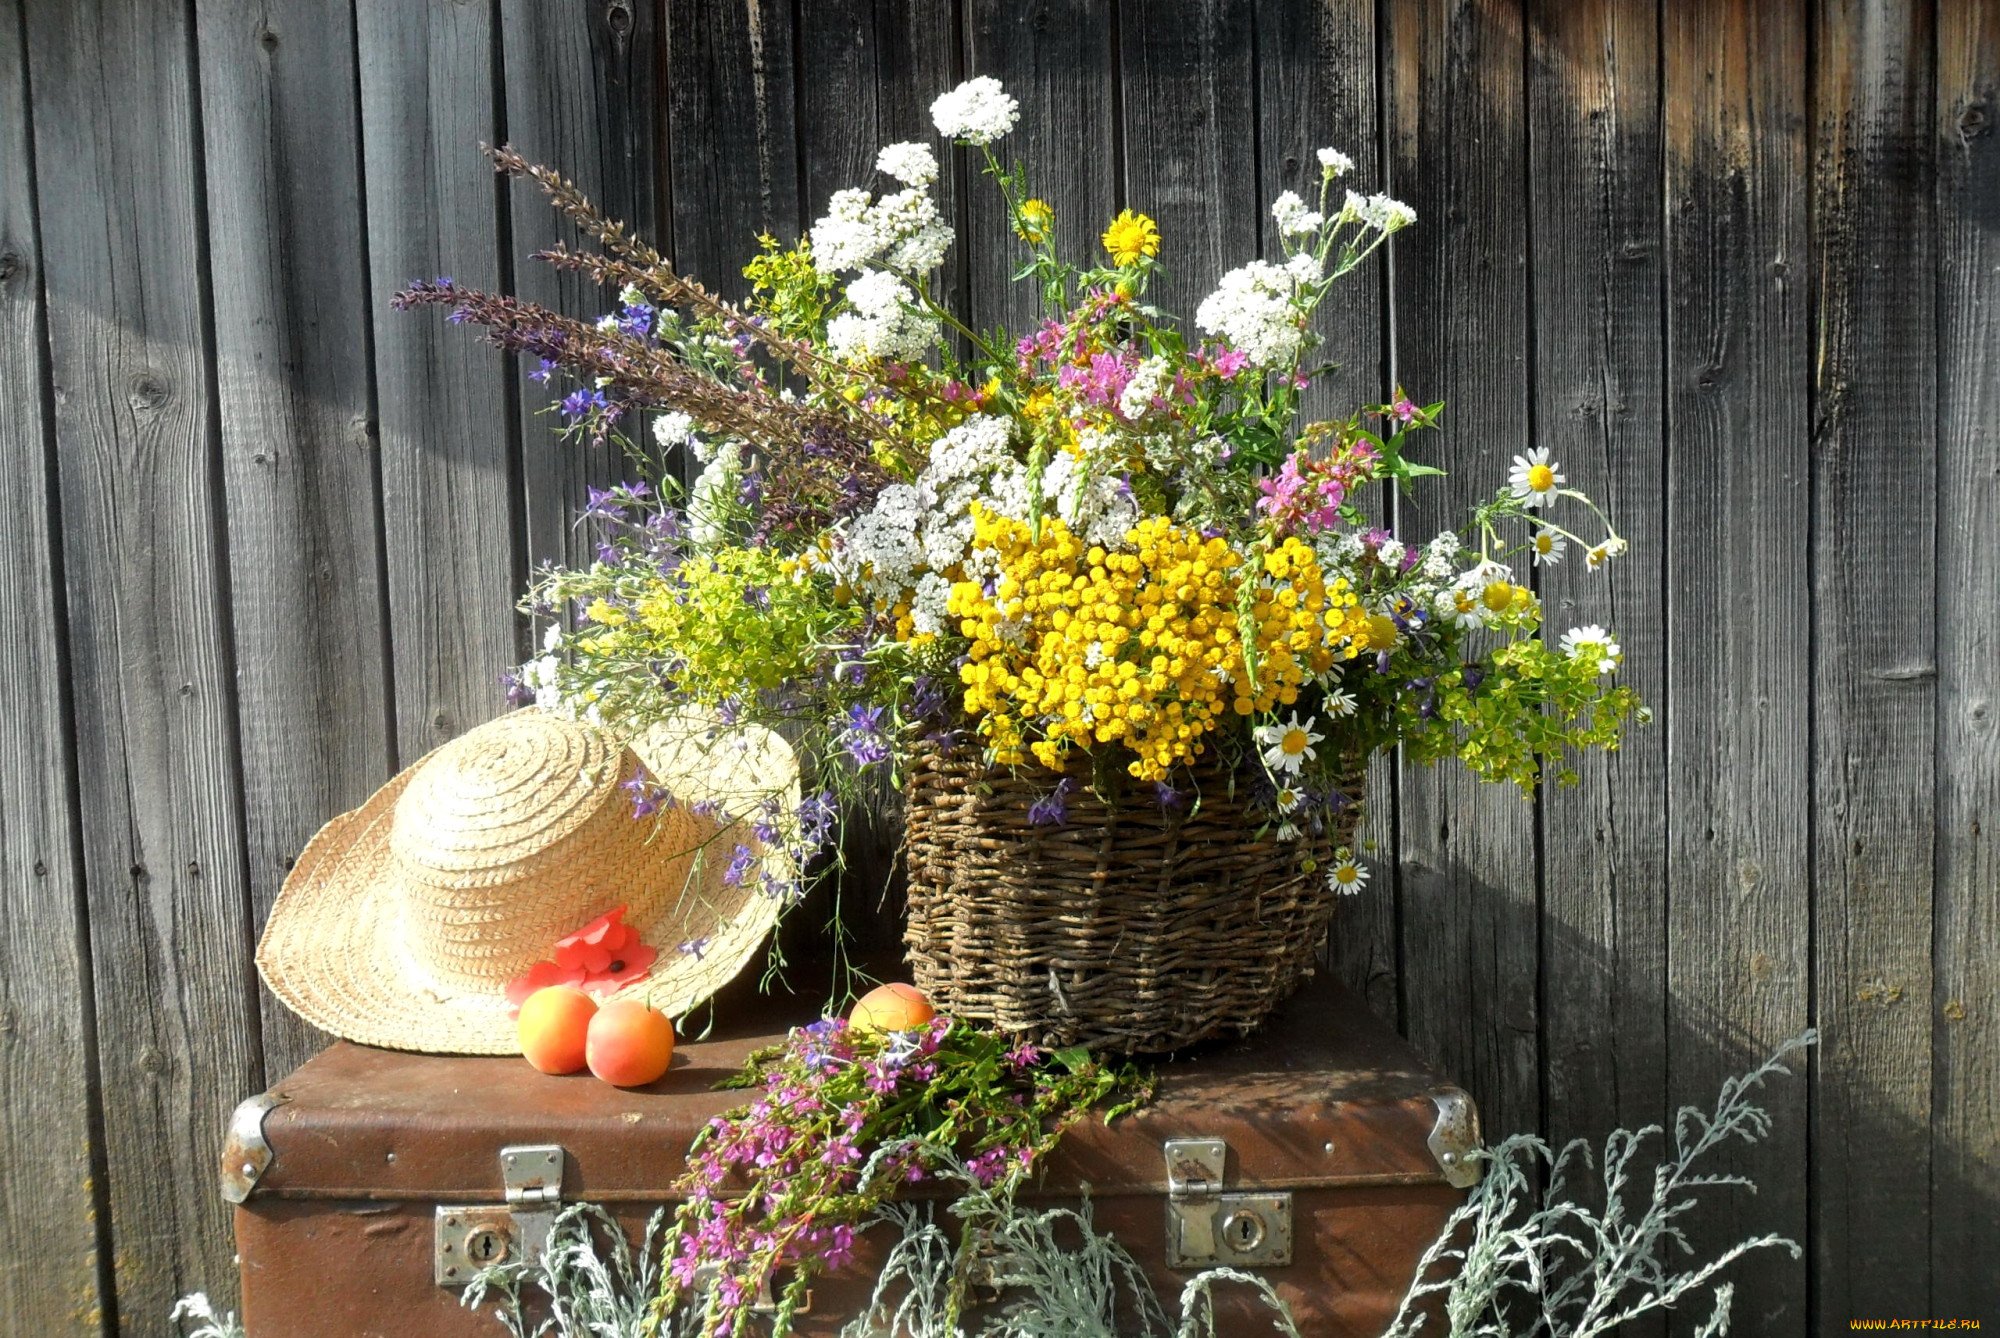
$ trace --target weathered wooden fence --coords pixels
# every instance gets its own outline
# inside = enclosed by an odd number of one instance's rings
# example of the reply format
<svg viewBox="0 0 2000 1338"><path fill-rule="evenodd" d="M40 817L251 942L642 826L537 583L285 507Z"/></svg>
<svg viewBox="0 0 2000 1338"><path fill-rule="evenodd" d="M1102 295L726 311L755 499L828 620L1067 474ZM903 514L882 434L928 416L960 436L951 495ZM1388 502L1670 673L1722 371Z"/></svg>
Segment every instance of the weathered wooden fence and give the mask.
<svg viewBox="0 0 2000 1338"><path fill-rule="evenodd" d="M2000 818L2000 5L1962 0L1323 0L791 0L0 0L0 788L0 1330L158 1332L177 1293L230 1286L229 1224L212 1186L222 1115L308 1054L318 1040L256 987L249 951L288 863L314 829L433 744L503 708L496 676L526 650L511 606L530 563L568 551L570 506L612 464L553 446L533 383L462 332L385 306L401 282L442 272L590 312L598 299L524 258L557 235L539 199L496 180L475 146L504 139L570 173L699 276L728 286L753 230L794 234L891 139L928 136L928 100L969 71L999 75L1023 102L1022 155L1078 248L1124 203L1157 216L1167 240L1164 304L1186 312L1217 274L1269 243L1268 199L1311 178L1315 145L1343 145L1421 217L1334 314L1347 396L1400 384L1450 402L1440 451L1454 478L1403 509L1420 533L1538 441L1614 508L1635 553L1606 578L1562 564L1542 584L1552 609L1608 610L1658 723L1534 806L1453 773L1382 765L1374 791L1380 875L1337 925L1337 968L1478 1095L1489 1128L1567 1135L1657 1118L1808 1024L1825 1035L1808 1077L1777 1088L1774 1141L1738 1160L1764 1187L1716 1228L1788 1232L1807 1252L1743 1270L1739 1332L1834 1332L1851 1317L2000 1316L2000 870L1991 829ZM1005 285L1005 228L963 166L946 182L963 236L948 287L978 321L1026 315L1028 296Z"/></svg>

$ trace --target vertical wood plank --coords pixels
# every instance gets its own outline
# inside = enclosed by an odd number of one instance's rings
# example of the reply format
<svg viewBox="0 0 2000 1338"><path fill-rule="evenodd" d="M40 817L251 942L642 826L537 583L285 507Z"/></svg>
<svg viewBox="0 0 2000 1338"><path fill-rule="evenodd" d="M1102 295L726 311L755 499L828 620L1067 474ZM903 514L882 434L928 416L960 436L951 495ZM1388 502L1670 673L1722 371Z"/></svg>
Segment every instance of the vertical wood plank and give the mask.
<svg viewBox="0 0 2000 1338"><path fill-rule="evenodd" d="M231 1277L230 1220L213 1186L217 1142L229 1109L262 1085L232 699L217 488L217 431L203 293L202 163L188 10L180 5L33 5L28 18L37 180L62 184L39 194L77 744L108 1177L109 1229L120 1319L138 1329L157 1329L176 1296Z"/></svg>
<svg viewBox="0 0 2000 1338"><path fill-rule="evenodd" d="M497 140L493 12L487 5L446 0L358 0L356 11L381 459L397 746L404 763L504 708L499 675L522 658L525 648L513 611L525 567L518 557L510 379L501 356L430 312L391 311L389 297L410 280L448 274L467 286L498 290L503 277L500 184L477 146Z"/></svg>
<svg viewBox="0 0 2000 1338"><path fill-rule="evenodd" d="M834 191L869 183L877 193L896 187L875 173L875 160L880 147L908 140L930 144L945 165L937 191L941 212L957 226L959 181L948 167L950 147L938 137L929 112L930 103L954 86L957 34L954 4L933 0L826 0L800 7L799 48L811 71L801 82L799 112L804 216L808 222L821 216ZM934 292L950 309L962 308L962 236L934 282Z"/></svg>
<svg viewBox="0 0 2000 1338"><path fill-rule="evenodd" d="M1938 657L1937 812L1931 1137L1930 1314L1942 1317L1992 1314L1995 1259L2000 1257L2000 1023L2000 899L2000 846L2000 619L2000 553L1992 539L1992 518L2000 513L2000 381L1993 372L2000 341L2000 21L2000 6L1947 0L1938 5L1936 122L1938 253L1937 653Z"/></svg>
<svg viewBox="0 0 2000 1338"><path fill-rule="evenodd" d="M729 0L725 3L668 0L666 92L670 140L673 246L678 268L728 298L740 298L748 289L741 272L761 232L791 238L803 227L797 133L796 76L792 8L780 0Z"/></svg>
<svg viewBox="0 0 2000 1338"><path fill-rule="evenodd" d="M392 754L366 255L362 227L359 126L351 17L347 8L299 0L218 0L197 9L216 333L216 363L251 893L259 927L297 853L323 822L361 803L388 775ZM265 993L261 1010L268 1069L275 1080L327 1041Z"/></svg>
<svg viewBox="0 0 2000 1338"><path fill-rule="evenodd" d="M657 8L634 0L588 0L554 5L542 0L501 0L507 138L530 160L547 164L574 180L605 213L657 245L666 245L658 206L663 165L659 149ZM530 566L549 561L586 564L591 558L591 537L573 524L590 488L627 476L627 465L616 448L558 442L549 408L551 389L522 375L517 378L527 554ZM525 298L588 321L609 310L616 297L579 275L562 273L531 258L533 253L561 242L576 245L576 227L556 214L533 184L515 182L508 191L516 293ZM645 424L632 422L627 429L643 435Z"/></svg>
<svg viewBox="0 0 2000 1338"><path fill-rule="evenodd" d="M1823 1044L1815 1070L1812 1206L1816 1311L1824 1329L1858 1316L1931 1316L1929 1271L1933 837L1935 826L1937 430L1932 61L1930 7L1901 0L1825 0L1815 9L1813 215L1817 311L1813 422L1813 755L1816 995Z"/></svg>
<svg viewBox="0 0 2000 1338"><path fill-rule="evenodd" d="M1462 524L1471 505L1504 483L1511 457L1528 444L1525 115L1521 15L1514 5L1461 2L1445 5L1391 4L1386 9L1388 188L1415 207L1418 222L1393 242L1394 376L1419 401L1444 398L1443 433L1427 449L1450 477L1425 480L1399 508L1399 527L1407 543ZM1452 762L1437 768L1402 765L1398 792L1399 850L1404 950L1402 981L1407 1035L1473 1092L1489 1129L1533 1129L1540 1126L1537 981L1537 874L1532 805L1516 791L1484 785Z"/></svg>
<svg viewBox="0 0 2000 1338"><path fill-rule="evenodd" d="M1585 622L1610 626L1625 650L1621 676L1657 709L1665 706L1667 647L1662 573L1666 561L1662 279L1657 14L1653 0L1535 0L1530 12L1528 65L1536 444L1550 448L1571 482L1602 504L1631 545L1631 556L1593 574L1574 547L1559 564L1538 569L1548 637ZM1666 1115L1666 732L1657 726L1633 727L1619 753L1574 758L1581 780L1577 788L1549 787L1542 803L1544 1068L1548 1136L1558 1140L1651 1123ZM1580 509L1569 513L1591 538L1593 523Z"/></svg>
<svg viewBox="0 0 2000 1338"><path fill-rule="evenodd" d="M1349 154L1356 162L1355 174L1333 187L1336 202L1348 187L1367 192L1381 189L1376 34L1374 6L1310 5L1261 0L1255 9L1260 229L1269 229L1269 203L1286 189L1311 202L1316 201L1322 176L1316 150L1330 146ZM1373 1012L1392 1022L1397 1020L1396 908L1392 866L1394 847L1394 763L1385 756L1372 765L1362 843L1376 859L1376 877L1362 894L1339 905L1329 936L1330 969L1367 999ZM1326 339L1318 357L1336 367L1308 389L1304 411L1308 418L1344 416L1363 404L1387 401L1386 334L1382 299L1387 272L1386 257L1349 278L1322 312L1317 329Z"/></svg>
<svg viewBox="0 0 2000 1338"><path fill-rule="evenodd" d="M25 1333L97 1333L110 1317L99 1289L99 1238L93 1176L92 1082L95 1061L89 968L85 954L84 895L61 638L63 601L51 522L53 490L41 254L36 228L28 75L19 0L0 0L0 395L0 472L10 481L0 501L0 560L10 577L0 588L0 678L12 685L10 708L0 718L0 916L10 931L0 939L0 1168L0 1288L9 1322Z"/></svg>
<svg viewBox="0 0 2000 1338"><path fill-rule="evenodd" d="M960 181L951 166L951 147L938 136L928 110L933 101L956 84L957 5L936 0L822 0L799 7L798 46L810 69L800 84L799 112L804 215L808 222L822 215L833 192L864 184L879 194L899 187L874 171L877 153L886 144L915 140L933 146L942 166L937 194L944 217L958 229ZM901 951L902 887L898 857L903 840L901 799L884 783L878 799L845 816L840 918L860 952L887 956ZM963 317L966 240L961 234L934 281L933 293ZM820 957L829 951L823 938L794 953L788 938L784 950L794 961L807 952ZM816 931L823 923L817 902L804 906L799 920ZM991 204L990 185L974 181L971 193L982 205Z"/></svg>
<svg viewBox="0 0 2000 1338"><path fill-rule="evenodd" d="M1124 204L1157 220L1162 235L1161 272L1148 290L1147 300L1191 323L1195 310L1223 273L1259 256L1260 242L1274 231L1260 208L1252 14L1250 0L1189 0L1174 4L1122 3L1119 8Z"/></svg>
<svg viewBox="0 0 2000 1338"><path fill-rule="evenodd" d="M1668 486L1668 784L1670 1089L1676 1101L1697 1100L1809 1023L1811 883L1809 856L1810 536L1806 199L1806 33L1803 5L1694 0L1664 6L1663 44L1669 315L1667 393L1672 440ZM1730 1240L1773 1230L1806 1241L1807 1103L1804 1083L1785 1082L1765 1093L1776 1123L1770 1142L1717 1160L1756 1178L1760 1194L1726 1198L1696 1225L1705 1239ZM1806 1267L1774 1253L1736 1275L1738 1325L1775 1333L1806 1327Z"/></svg>
<svg viewBox="0 0 2000 1338"><path fill-rule="evenodd" d="M1056 242L1066 255L1080 260L1100 254L1098 237L1118 206L1119 167L1115 110L1116 68L1110 6L1077 0L966 0L966 75L996 77L1020 103L1020 125L995 148L1000 159L1025 165L1031 191L1054 206ZM1023 255L992 183L977 174L978 157L967 154L965 246L969 268L968 303L975 329L1001 324L1020 332L1040 319L1039 297L1031 285L1008 282Z"/></svg>

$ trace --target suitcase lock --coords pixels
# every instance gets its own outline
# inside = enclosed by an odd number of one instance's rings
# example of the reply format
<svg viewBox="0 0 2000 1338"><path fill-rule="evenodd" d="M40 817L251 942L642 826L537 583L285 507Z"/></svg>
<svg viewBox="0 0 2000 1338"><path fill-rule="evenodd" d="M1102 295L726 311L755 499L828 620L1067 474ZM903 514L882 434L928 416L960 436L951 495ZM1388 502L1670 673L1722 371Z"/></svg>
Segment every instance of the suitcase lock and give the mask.
<svg viewBox="0 0 2000 1338"><path fill-rule="evenodd" d="M464 1286L481 1270L511 1259L532 1259L543 1249L561 1201L565 1154L561 1145L514 1145L500 1149L500 1164L504 1203L499 1205L440 1206L436 1209L434 1232L434 1281L440 1287Z"/></svg>
<svg viewBox="0 0 2000 1338"><path fill-rule="evenodd" d="M1166 1248L1168 1267L1176 1269L1206 1268L1218 1265L1283 1266L1292 1262L1292 1197L1290 1193L1222 1192L1229 1148L1221 1138L1168 1139L1164 1145L1168 1182Z"/></svg>

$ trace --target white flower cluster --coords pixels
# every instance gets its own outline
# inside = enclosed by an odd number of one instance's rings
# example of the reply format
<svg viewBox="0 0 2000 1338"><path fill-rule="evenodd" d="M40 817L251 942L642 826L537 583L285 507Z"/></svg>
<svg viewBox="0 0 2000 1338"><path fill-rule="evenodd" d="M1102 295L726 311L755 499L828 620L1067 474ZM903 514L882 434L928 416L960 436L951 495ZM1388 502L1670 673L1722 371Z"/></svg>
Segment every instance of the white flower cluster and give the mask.
<svg viewBox="0 0 2000 1338"><path fill-rule="evenodd" d="M917 488L909 484L895 483L882 488L870 510L854 518L836 549L836 563L846 580L882 602L892 601L910 586L925 559L917 531L924 512Z"/></svg>
<svg viewBox="0 0 2000 1338"><path fill-rule="evenodd" d="M1281 234L1287 236L1297 236L1316 232L1326 222L1323 214L1308 207L1304 200L1294 191L1286 190L1272 202L1272 212Z"/></svg>
<svg viewBox="0 0 2000 1338"><path fill-rule="evenodd" d="M1282 266L1258 259L1224 274L1216 291L1202 301L1195 318L1202 329L1225 339L1256 366L1266 368L1287 365L1302 349L1305 336L1298 301L1301 287L1320 278L1319 264L1311 254L1300 254Z"/></svg>
<svg viewBox="0 0 2000 1338"><path fill-rule="evenodd" d="M936 324L917 311L915 294L897 276L881 270L865 270L847 287L846 298L853 310L837 316L828 324L827 349L835 357L846 361L922 358L937 338Z"/></svg>
<svg viewBox="0 0 2000 1338"><path fill-rule="evenodd" d="M1007 418L997 415L974 415L949 431L933 445L930 460L915 482L925 509L920 539L927 565L937 572L962 564L974 534L973 503L979 502L1000 515L1025 516L1029 508L1026 467L1012 455L1009 445L1011 426Z"/></svg>
<svg viewBox="0 0 2000 1338"><path fill-rule="evenodd" d="M1326 176L1330 178L1337 178L1351 172L1354 167L1353 159L1346 154L1330 147L1322 147L1317 152L1317 158Z"/></svg>
<svg viewBox="0 0 2000 1338"><path fill-rule="evenodd" d="M1369 227L1385 233L1392 233L1411 225L1417 220L1415 210L1407 204L1382 193L1364 197L1356 192L1348 190L1340 217L1344 221L1358 221Z"/></svg>
<svg viewBox="0 0 2000 1338"><path fill-rule="evenodd" d="M829 202L828 213L811 228L810 244L816 268L825 275L879 265L905 273L923 273L940 265L954 238L953 229L943 221L935 201L919 183L875 201L865 189L853 188L837 191ZM898 166L913 171L915 164L905 159ZM918 148L928 157L928 150L914 144L896 148Z"/></svg>
<svg viewBox="0 0 2000 1338"><path fill-rule="evenodd" d="M726 542L725 522L735 506L744 462L741 442L726 439L716 446L703 471L697 478L692 488L687 508L690 539L699 546L710 547Z"/></svg>
<svg viewBox="0 0 2000 1338"><path fill-rule="evenodd" d="M936 127L945 137L974 145L989 145L1011 131L1019 119L1018 102L1005 92L999 81L989 76L980 76L969 80L936 99L931 106L931 114Z"/></svg>
<svg viewBox="0 0 2000 1338"><path fill-rule="evenodd" d="M938 179L939 167L935 155L929 146L918 142L904 142L887 146L880 150L877 160L877 169L908 187L928 187Z"/></svg>
<svg viewBox="0 0 2000 1338"><path fill-rule="evenodd" d="M1087 544L1113 549L1123 546L1126 535L1139 520L1138 508L1127 484L1107 473L1092 471L1084 458L1058 451L1048 462L1042 473L1042 492L1069 529Z"/></svg>
<svg viewBox="0 0 2000 1338"><path fill-rule="evenodd" d="M1163 398L1172 388L1173 368L1171 360L1158 356L1145 359L1136 370L1120 396L1119 411L1128 420L1136 421L1145 417L1153 408L1156 400Z"/></svg>

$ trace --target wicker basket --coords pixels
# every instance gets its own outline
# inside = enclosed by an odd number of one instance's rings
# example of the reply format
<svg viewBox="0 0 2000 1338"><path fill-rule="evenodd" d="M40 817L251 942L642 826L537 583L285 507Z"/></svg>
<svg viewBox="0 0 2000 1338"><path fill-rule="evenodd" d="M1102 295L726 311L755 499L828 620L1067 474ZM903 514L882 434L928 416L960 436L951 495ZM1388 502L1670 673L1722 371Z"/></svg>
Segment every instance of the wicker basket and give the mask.
<svg viewBox="0 0 2000 1338"><path fill-rule="evenodd" d="M1055 827L1030 824L1027 810L1047 789L961 753L919 755L911 768L906 816L909 902L906 938L915 983L940 1011L1026 1035L1042 1044L1125 1054L1167 1052L1214 1036L1250 1031L1312 972L1333 910L1325 870L1334 847L1352 842L1360 804L1351 805L1307 847L1255 835L1262 823L1216 769L1200 776L1201 803L1163 811L1149 786L1136 785L1107 804L1080 783L1068 802L1068 821ZM1361 794L1358 766L1343 792ZM1317 862L1315 872L1301 870L1306 853Z"/></svg>

